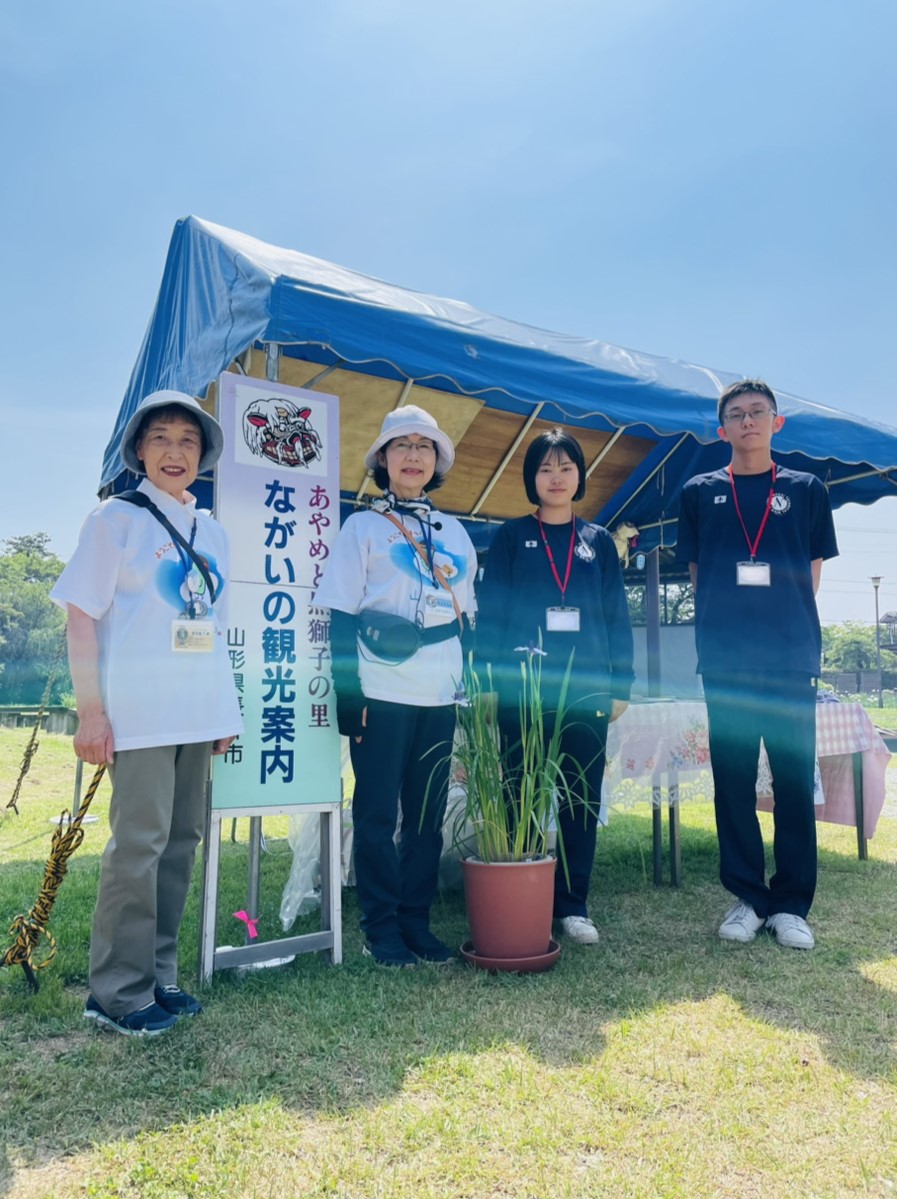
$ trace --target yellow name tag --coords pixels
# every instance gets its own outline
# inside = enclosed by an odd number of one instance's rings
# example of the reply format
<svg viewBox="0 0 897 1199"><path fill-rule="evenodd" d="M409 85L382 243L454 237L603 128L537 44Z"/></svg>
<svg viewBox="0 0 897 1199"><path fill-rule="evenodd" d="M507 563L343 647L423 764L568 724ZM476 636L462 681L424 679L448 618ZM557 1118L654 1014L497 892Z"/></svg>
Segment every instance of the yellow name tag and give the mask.
<svg viewBox="0 0 897 1199"><path fill-rule="evenodd" d="M194 653L212 652L214 645L215 629L214 622L209 620L174 619L172 623L172 651Z"/></svg>

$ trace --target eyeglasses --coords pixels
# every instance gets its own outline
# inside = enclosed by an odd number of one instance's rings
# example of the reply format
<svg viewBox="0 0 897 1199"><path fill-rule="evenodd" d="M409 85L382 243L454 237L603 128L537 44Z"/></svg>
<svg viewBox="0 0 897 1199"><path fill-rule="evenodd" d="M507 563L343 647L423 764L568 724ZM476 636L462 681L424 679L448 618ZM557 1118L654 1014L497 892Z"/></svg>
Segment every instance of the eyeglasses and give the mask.
<svg viewBox="0 0 897 1199"><path fill-rule="evenodd" d="M745 419L749 417L752 422L759 422L769 415L775 415L772 409L765 407L756 407L748 410L739 410L727 411L723 417L723 423L726 424L744 423Z"/></svg>
<svg viewBox="0 0 897 1199"><path fill-rule="evenodd" d="M391 442L388 448L393 449L402 454L406 455L416 451L421 454L436 454L436 448L434 444L430 442L413 442L403 439L399 439Z"/></svg>

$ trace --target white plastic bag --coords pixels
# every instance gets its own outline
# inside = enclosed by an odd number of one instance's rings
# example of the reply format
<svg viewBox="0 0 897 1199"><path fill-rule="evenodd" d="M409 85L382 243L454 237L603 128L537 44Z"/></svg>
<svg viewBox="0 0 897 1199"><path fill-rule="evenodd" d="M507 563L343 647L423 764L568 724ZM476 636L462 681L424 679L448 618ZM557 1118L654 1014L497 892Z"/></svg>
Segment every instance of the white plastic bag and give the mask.
<svg viewBox="0 0 897 1199"><path fill-rule="evenodd" d="M288 839L293 852L293 861L291 871L283 892L280 911L280 919L284 931L289 931L298 915L304 915L317 909L321 903L320 886L321 879L320 862L320 814L315 812L293 814L290 818Z"/></svg>
<svg viewBox="0 0 897 1199"><path fill-rule="evenodd" d="M320 813L298 811L291 815L288 836L293 853L293 865L283 893L280 911L280 919L284 931L289 931L298 916L308 914L320 906L321 898L320 837ZM355 882L352 861L353 830L351 807L348 803L341 812L341 882L343 886L353 886ZM341 790L345 795L347 775L350 771L348 740L342 737L341 773L343 782Z"/></svg>

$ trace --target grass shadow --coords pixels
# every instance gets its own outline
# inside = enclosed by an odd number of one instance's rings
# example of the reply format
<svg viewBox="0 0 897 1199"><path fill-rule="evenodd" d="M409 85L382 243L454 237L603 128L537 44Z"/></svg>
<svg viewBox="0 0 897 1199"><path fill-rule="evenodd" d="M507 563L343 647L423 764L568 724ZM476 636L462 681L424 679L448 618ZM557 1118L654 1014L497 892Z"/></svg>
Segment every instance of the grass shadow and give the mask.
<svg viewBox="0 0 897 1199"><path fill-rule="evenodd" d="M893 1082L897 1004L891 912L897 877L893 860L897 834L889 821L886 857L860 862L851 856L852 830L821 829L820 886L813 919L820 945L811 955L783 950L765 935L748 947L722 944L715 930L729 900L717 881L716 841L709 812L683 812L682 845L683 886L654 888L649 876L651 823L649 812L616 814L600 837L591 903L602 936L599 947L567 947L552 972L528 976L492 975L460 967L386 971L361 956L355 892L344 891L345 963L334 970L318 955L304 955L282 969L219 973L202 992L206 1013L163 1038L144 1042L96 1032L82 1023L89 927L98 867L97 844L75 858L54 913L61 949L37 996L28 995L18 971L0 977L0 1132L17 1162L39 1167L90 1147L271 1101L302 1114L340 1114L390 1101L423 1063L520 1047L536 1061L560 1070L602 1058L611 1026L726 996L753 1021L817 1038L827 1062L855 1077ZM227 942L229 913L245 904L246 847L224 843L218 942ZM273 931L290 857L278 844L263 864L262 928ZM439 895L432 924L448 940L458 944L467 937L463 896L455 890ZM33 896L44 863L35 859L3 867L4 916L10 894ZM184 982L192 981L200 890L196 878L182 934ZM292 933L318 927L314 915L299 919Z"/></svg>

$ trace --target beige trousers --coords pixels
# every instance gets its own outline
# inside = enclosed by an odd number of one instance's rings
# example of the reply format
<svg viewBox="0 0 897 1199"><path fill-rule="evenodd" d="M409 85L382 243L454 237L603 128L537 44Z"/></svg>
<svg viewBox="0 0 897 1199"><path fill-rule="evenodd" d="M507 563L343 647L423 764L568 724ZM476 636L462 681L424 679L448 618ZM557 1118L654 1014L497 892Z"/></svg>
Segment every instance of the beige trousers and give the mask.
<svg viewBox="0 0 897 1199"><path fill-rule="evenodd" d="M191 881L197 844L203 836L211 742L117 752L110 774L113 784L110 812L111 836L102 858L98 898L94 914L89 959L89 987L92 995L112 1017L126 1015L153 1001L155 987L177 983L177 937Z"/></svg>

